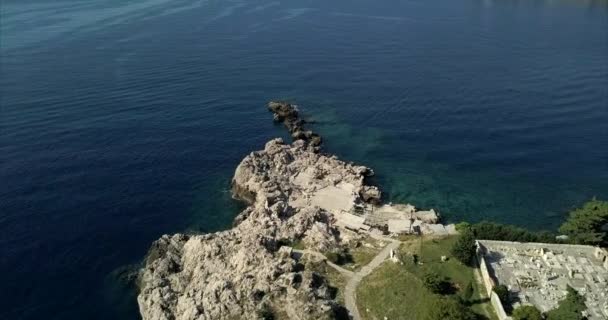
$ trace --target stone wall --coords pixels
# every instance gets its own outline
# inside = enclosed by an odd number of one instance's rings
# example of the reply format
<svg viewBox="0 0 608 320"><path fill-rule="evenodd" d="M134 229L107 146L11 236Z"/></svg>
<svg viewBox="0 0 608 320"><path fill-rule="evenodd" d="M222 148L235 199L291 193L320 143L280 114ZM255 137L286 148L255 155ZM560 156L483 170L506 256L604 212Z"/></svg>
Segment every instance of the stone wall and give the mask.
<svg viewBox="0 0 608 320"><path fill-rule="evenodd" d="M478 253L477 257L478 259L480 269L484 286L485 286L487 295L490 296L492 292L492 288L494 287L494 281L490 275L486 264L485 259L482 255Z"/></svg>
<svg viewBox="0 0 608 320"><path fill-rule="evenodd" d="M491 275L484 257L484 250L483 245L478 239L477 244L478 249L477 252L477 256L479 267L481 272L482 280L486 290L487 295L490 297L490 301L497 315L499 320L507 320L512 319L507 314L499 298L493 289L496 284L495 280L493 279Z"/></svg>
<svg viewBox="0 0 608 320"><path fill-rule="evenodd" d="M487 240L477 240L478 244L482 245L487 244L491 246L498 246L503 245L512 247L516 247L521 250L534 250L547 249L551 251L569 251L582 252L586 254L591 256L595 254L596 247L587 245L558 244L552 243L533 243L505 241Z"/></svg>
<svg viewBox="0 0 608 320"><path fill-rule="evenodd" d="M512 319L506 313L503 306L501 301L496 293L492 291L490 297L491 304L494 308L499 320L501 320Z"/></svg>

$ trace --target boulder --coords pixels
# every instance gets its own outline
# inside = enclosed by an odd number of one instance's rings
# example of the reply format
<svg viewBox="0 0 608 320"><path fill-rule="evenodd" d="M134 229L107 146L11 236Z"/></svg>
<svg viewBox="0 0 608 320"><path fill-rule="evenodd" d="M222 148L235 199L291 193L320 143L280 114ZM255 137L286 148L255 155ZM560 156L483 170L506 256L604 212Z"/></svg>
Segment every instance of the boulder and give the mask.
<svg viewBox="0 0 608 320"><path fill-rule="evenodd" d="M376 204L380 204L381 200L381 192L377 187L373 186L364 186L361 191L361 196L364 201L369 203Z"/></svg>

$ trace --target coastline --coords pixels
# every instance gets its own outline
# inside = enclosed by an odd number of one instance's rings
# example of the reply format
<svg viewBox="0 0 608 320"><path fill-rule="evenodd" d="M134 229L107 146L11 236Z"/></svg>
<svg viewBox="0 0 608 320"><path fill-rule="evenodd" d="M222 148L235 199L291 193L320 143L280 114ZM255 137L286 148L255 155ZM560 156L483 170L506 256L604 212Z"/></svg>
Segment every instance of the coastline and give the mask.
<svg viewBox="0 0 608 320"><path fill-rule="evenodd" d="M303 243L306 248L320 252L337 252L343 246L365 236L395 233L455 234L438 223L439 217L434 211L416 211L412 205L381 205L381 192L377 187L367 184L366 178L374 174L372 169L339 160L335 155L321 153L321 137L306 128L295 106L279 102L270 102L268 108L274 115L274 120L284 124L294 140L290 145L279 139L269 140L263 150L253 152L246 156L236 169L232 184L234 197L247 203L248 207L240 213L231 229L214 233L188 236L183 234L165 235L153 243L139 276L141 290L137 299L142 319L257 319L267 310L286 315L292 319L336 319L345 314L344 307L334 300L327 280L319 273L306 269L293 254L288 244Z"/></svg>

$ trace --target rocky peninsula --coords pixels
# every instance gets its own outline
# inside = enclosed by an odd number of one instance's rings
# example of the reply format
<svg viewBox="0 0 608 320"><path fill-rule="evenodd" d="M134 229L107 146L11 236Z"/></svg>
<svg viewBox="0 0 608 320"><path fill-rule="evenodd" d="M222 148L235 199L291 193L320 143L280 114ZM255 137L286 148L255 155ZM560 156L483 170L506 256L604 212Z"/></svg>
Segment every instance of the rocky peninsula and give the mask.
<svg viewBox="0 0 608 320"><path fill-rule="evenodd" d="M366 177L373 175L372 169L340 160L336 156L322 153L320 136L305 128L305 121L301 119L295 106L281 102L270 102L268 106L276 121L284 123L294 139L293 143L285 143L281 138L268 141L263 150L252 152L243 159L236 169L232 182L234 197L247 202L248 207L239 214L232 229L209 234L193 235L177 234L163 236L152 244L139 275L140 291L137 301L143 320L263 319L270 312L280 319L335 319L344 314L344 307L336 302L324 276L307 268L295 258L289 245L299 243L318 252L329 252L356 238L358 228L368 229L374 227L364 223L363 218L354 213L380 202L381 190L366 183ZM401 216L401 222L410 220L410 229L416 219L413 206L402 210L391 208L391 219ZM424 214L427 223L435 224L438 217L433 211ZM390 227L380 218L382 226Z"/></svg>

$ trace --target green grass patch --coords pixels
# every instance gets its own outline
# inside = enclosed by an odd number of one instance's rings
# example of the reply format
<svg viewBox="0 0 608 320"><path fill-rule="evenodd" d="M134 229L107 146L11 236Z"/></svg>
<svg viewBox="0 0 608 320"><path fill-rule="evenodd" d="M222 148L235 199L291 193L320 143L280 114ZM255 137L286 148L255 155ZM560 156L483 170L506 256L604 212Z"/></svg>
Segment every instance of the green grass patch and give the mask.
<svg viewBox="0 0 608 320"><path fill-rule="evenodd" d="M350 258L350 261L344 265L344 267L355 271L360 269L364 266L370 263L373 259L373 258L388 244L370 237L368 237L363 240L359 242L359 245L352 245L347 248L347 251Z"/></svg>
<svg viewBox="0 0 608 320"><path fill-rule="evenodd" d="M406 314L408 319L424 319L425 311L431 308L438 296L431 293L422 283L423 275L429 272L434 272L443 277L447 278L453 287L451 295L461 295L468 284L471 283L474 289L470 306L474 312L487 319L495 319L492 309L487 298L483 296L483 289L476 279L475 269L467 266L450 257L450 250L452 245L456 240L456 236L440 239L414 239L400 245L400 255L403 261L403 265L386 262L362 281L357 290L358 302L361 312L365 319L384 319L385 315L389 319L402 319ZM441 256L448 256L448 261L442 261ZM416 255L418 263L414 263L413 255Z"/></svg>
<svg viewBox="0 0 608 320"><path fill-rule="evenodd" d="M306 248L306 244L305 246L304 242L300 239L291 243L291 247L294 249L299 250L305 250Z"/></svg>
<svg viewBox="0 0 608 320"><path fill-rule="evenodd" d="M400 265L390 262L386 262L363 280L357 289L357 301L360 313L363 319L367 319L371 320L388 318L389 319L422 319L437 297L426 290L420 280Z"/></svg>

